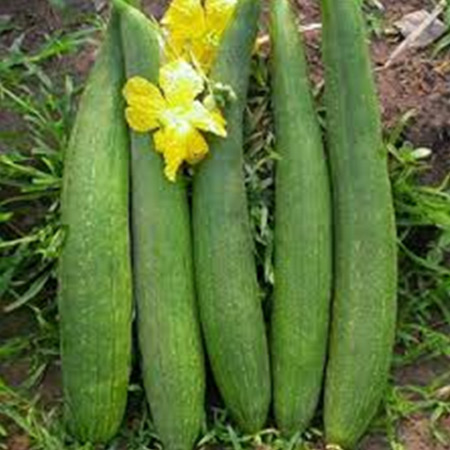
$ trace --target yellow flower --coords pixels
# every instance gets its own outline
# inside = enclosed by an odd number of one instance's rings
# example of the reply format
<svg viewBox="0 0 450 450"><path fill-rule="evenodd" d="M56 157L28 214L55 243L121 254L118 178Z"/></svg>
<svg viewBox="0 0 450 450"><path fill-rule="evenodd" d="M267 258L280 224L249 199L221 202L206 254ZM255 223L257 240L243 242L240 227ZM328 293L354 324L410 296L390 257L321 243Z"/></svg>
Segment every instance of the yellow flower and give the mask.
<svg viewBox="0 0 450 450"><path fill-rule="evenodd" d="M233 14L237 0L205 0L203 5L202 0L173 0L167 12L161 22L168 32L168 59L182 57L187 58L192 56L195 61L199 63L202 69L207 72L213 63L220 40Z"/></svg>
<svg viewBox="0 0 450 450"><path fill-rule="evenodd" d="M194 164L200 161L208 153L208 144L199 130L213 133L222 137L226 137L225 120L218 110L208 110L203 103L196 99L204 88L204 83L202 78L187 61L179 59L163 66L160 71L159 82L160 88L141 77L134 77L128 80L124 88L123 93L128 105L125 111L127 122L132 129L139 132L145 132L157 130L154 135L155 149L163 155L166 163L165 174L169 180L174 181L178 170L183 161Z"/></svg>

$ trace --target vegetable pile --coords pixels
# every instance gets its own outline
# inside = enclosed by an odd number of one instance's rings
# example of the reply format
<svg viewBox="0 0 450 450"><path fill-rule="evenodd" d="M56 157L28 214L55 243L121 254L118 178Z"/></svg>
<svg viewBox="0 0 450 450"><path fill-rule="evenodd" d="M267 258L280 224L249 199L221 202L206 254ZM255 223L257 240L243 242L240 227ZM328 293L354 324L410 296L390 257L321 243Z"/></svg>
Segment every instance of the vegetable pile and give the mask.
<svg viewBox="0 0 450 450"><path fill-rule="evenodd" d="M378 109L359 2L321 0L326 93L326 147L317 118L302 43L288 0L271 0L272 100L278 157L275 192L275 286L267 329L259 294L243 171L243 120L251 61L260 15L260 0L173 0L160 24L146 17L133 2L114 0L105 40L82 97L66 156L62 200L62 221L67 233L60 263L60 298L62 366L67 424L72 434L82 442L106 442L114 436L124 415L132 350L132 316L135 308L143 380L154 424L166 450L189 450L194 446L205 418L205 357L209 360L215 382L234 421L244 432L255 433L264 428L272 401L275 423L286 437L304 432L315 413L323 390L323 416L327 443L333 448L354 449L376 411L386 382L394 338L396 310L396 244L394 214Z"/></svg>

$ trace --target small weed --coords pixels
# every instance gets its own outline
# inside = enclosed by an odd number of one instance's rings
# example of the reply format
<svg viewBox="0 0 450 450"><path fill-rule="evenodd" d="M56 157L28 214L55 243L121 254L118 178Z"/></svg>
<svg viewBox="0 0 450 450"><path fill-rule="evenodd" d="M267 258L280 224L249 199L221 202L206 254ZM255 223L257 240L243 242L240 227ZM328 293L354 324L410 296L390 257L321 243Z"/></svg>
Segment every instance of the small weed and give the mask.
<svg viewBox="0 0 450 450"><path fill-rule="evenodd" d="M58 33L54 36L47 37L40 49L32 57L22 51L20 45L16 42L16 49L0 64L0 98L2 102L2 109L17 118L18 131L0 132L0 143L7 149L0 154L0 251L2 258L0 265L0 294L8 303L4 310L10 312L37 298L54 298L55 282L55 265L64 236L59 224L59 193L61 184L63 156L74 114L75 99L81 88L69 76L53 78L47 75L43 67L44 62L76 50L79 46L88 42L93 32L93 28L62 35Z"/></svg>
<svg viewBox="0 0 450 450"><path fill-rule="evenodd" d="M259 280L262 288L264 298L269 297L274 280L272 255L273 251L273 218L274 196L274 167L277 156L274 147L274 137L270 106L270 97L267 59L258 54L253 61L249 98L246 114L245 131L245 163L244 168L250 215L256 255Z"/></svg>
<svg viewBox="0 0 450 450"><path fill-rule="evenodd" d="M450 47L450 5L448 1L443 15L443 16L446 27L446 31L442 37L434 44L433 49L433 57L435 57L441 53L447 51Z"/></svg>
<svg viewBox="0 0 450 450"><path fill-rule="evenodd" d="M266 429L254 435L244 435L235 430L231 424L228 415L226 411L221 409L214 409L213 414L212 423L204 435L197 444L197 448L202 449L206 449L215 446L232 450L258 449L277 450L288 450L313 449L310 445L313 440L317 441L321 435L319 431L313 429L309 431L303 436L295 435L289 440L282 438L277 430L273 428Z"/></svg>
<svg viewBox="0 0 450 450"><path fill-rule="evenodd" d="M385 33L384 7L380 1L376 0L365 0L363 3L363 11L365 16L366 22L367 27L370 34L378 38L382 37Z"/></svg>
<svg viewBox="0 0 450 450"><path fill-rule="evenodd" d="M55 409L45 414L36 404L36 399L29 400L10 388L0 379L0 416L6 419L16 427L26 434L29 441L33 443L33 449L40 450L61 450L63 447L61 438L59 436L62 432L62 427L59 427ZM7 448L4 444L0 444L0 448ZM5 428L4 435L7 435Z"/></svg>
<svg viewBox="0 0 450 450"><path fill-rule="evenodd" d="M421 184L420 177L428 168L425 160L431 152L427 149L415 149L407 142L400 141L401 131L412 117L409 113L398 129L394 130L389 137L387 146L391 156L391 175L397 218L398 229L400 268L399 273L399 297L400 303L398 337L398 342L401 352L395 355L396 364L409 363L425 355L429 358L450 355L450 338L447 333L450 326L450 308L448 304L448 294L450 287L450 271L447 263L450 253L450 204L449 177L438 186L425 186Z"/></svg>
<svg viewBox="0 0 450 450"><path fill-rule="evenodd" d="M429 417L429 426L431 434L435 440L443 445L448 445L450 442L450 436L447 430L442 426L442 420L450 415L450 404L448 397L448 393L443 395L444 390L448 388L448 384L450 380L449 373L445 375L436 379L428 386L415 386L411 385L401 386L396 386L392 385L388 391L385 400L385 415L382 419L386 433L391 444L392 450L398 450L403 448L398 437L398 424L403 420L413 417L419 418L424 417Z"/></svg>
<svg viewBox="0 0 450 450"><path fill-rule="evenodd" d="M79 48L88 44L95 44L96 40L94 39L95 33L104 27L103 21L100 16L85 17L83 28L67 32L63 32L59 30L50 35L46 35L38 47L34 50L30 52L23 46L27 36L27 30L18 30L14 26L11 18L5 18L3 16L3 24L0 20L0 34L6 31L17 30L16 35L12 43L6 51L7 56L0 61L0 79L3 85L11 88L23 86L25 83L29 83L31 79L36 77L46 84L50 83L50 79L45 72L45 65L48 63L65 55L74 54Z"/></svg>

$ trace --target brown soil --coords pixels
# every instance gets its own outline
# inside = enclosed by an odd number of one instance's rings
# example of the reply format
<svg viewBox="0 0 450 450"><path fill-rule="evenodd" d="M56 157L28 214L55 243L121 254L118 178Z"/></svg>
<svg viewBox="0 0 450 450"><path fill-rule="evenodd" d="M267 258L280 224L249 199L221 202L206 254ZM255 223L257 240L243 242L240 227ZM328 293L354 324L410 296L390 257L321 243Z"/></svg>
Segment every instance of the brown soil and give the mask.
<svg viewBox="0 0 450 450"><path fill-rule="evenodd" d="M438 358L434 359L420 361L410 365L405 366L400 369L398 369L394 375L396 385L406 386L409 385L421 386L425 387L431 385L434 380L447 374L450 372L450 358Z"/></svg>
<svg viewBox="0 0 450 450"><path fill-rule="evenodd" d="M448 446L434 440L430 432L428 419L420 416L413 416L402 424L399 433L406 449L419 450L448 450Z"/></svg>
<svg viewBox="0 0 450 450"><path fill-rule="evenodd" d="M26 435L17 433L13 435L7 439L6 446L7 450L26 450L30 449L30 445L31 445L30 439Z"/></svg>
<svg viewBox="0 0 450 450"><path fill-rule="evenodd" d="M433 150L432 164L433 170L426 180L436 184L450 172L450 65L445 57L432 59L428 50L408 52L387 70L381 68L400 41L399 35L389 37L375 38L372 43L372 54L385 127L392 127L402 114L412 109L416 111L414 124L407 130L407 137L415 146L426 146ZM1 0L0 15L11 15L17 27L27 29L24 42L25 48L31 51L41 42L44 35L59 28L67 22L71 24L76 23L76 14L70 14L69 18L50 6L47 0ZM430 432L429 418L422 416L413 416L403 422L397 433L406 450L449 450L450 446L444 446L435 441ZM401 369L394 375L399 384L412 384L427 385L440 374L450 370L450 360L442 360L434 363L425 362ZM435 3L431 0L382 0L386 10L384 25L387 30L404 14L422 8L431 9ZM82 50L76 57L71 56L52 63L56 72L63 70L81 77L87 73L95 57L95 49L89 47ZM320 30L304 34L313 83L318 84L322 79L322 66L320 60ZM0 315L0 340L26 333L31 319L21 311L7 316ZM61 398L59 366L52 366L47 370L39 391L45 405ZM17 386L25 379L29 365L27 359L19 359L16 364L0 365L0 374L8 383ZM318 2L311 0L295 0L301 25L320 22ZM361 446L361 450L386 450L390 448L384 437L376 435L366 437ZM8 437L6 448L13 450L27 450L31 446L27 437L17 432ZM0 130L23 130L20 118L0 111ZM147 12L161 18L167 0L144 0L144 6ZM8 32L0 35L0 57L5 54L15 35ZM78 7L71 11L87 10L93 6L88 0L73 0L70 2ZM441 425L450 429L450 418L446 418Z"/></svg>

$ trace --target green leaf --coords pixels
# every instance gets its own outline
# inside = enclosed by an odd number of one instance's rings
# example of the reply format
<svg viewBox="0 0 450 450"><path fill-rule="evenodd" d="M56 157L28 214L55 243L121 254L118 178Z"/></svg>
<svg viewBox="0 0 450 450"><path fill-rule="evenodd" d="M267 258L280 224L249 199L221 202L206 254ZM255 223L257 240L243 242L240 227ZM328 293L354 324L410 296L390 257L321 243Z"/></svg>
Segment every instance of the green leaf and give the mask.
<svg viewBox="0 0 450 450"><path fill-rule="evenodd" d="M4 308L5 313L9 313L19 308L37 296L42 290L52 274L47 272L46 273L33 282L26 292L22 295L15 301Z"/></svg>

